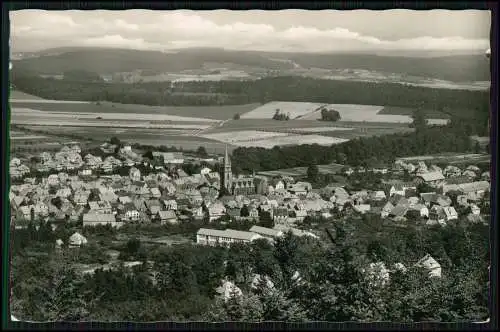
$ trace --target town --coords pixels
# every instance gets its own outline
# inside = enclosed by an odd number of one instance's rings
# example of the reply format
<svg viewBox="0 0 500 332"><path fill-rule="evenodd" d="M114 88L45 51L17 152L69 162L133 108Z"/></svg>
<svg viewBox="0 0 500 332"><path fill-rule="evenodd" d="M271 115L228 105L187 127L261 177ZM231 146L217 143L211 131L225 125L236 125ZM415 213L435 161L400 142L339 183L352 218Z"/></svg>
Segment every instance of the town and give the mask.
<svg viewBox="0 0 500 332"><path fill-rule="evenodd" d="M321 188L315 188L305 179L297 179L290 176L233 175L229 153L213 158L190 158L198 162L199 173L187 174L183 167L188 161L181 152L152 152L149 159L135 152L130 145L103 143L100 148L105 158L83 153L79 145L70 142L55 153L41 152L31 168L26 165L32 161L13 157L10 162L10 172L13 183L10 189L11 221L14 228L26 228L29 222L39 221L50 224L54 230L62 224L74 226L75 232L69 239L57 239L57 245L78 246L93 240L84 238L81 234L83 228L108 225L114 228L120 228L125 225L176 225L202 221L203 226L195 234L196 243L202 245L221 245L264 238L271 241L289 231L296 236L306 236L318 239L324 235L324 229L314 229L314 221L318 219L346 218L350 215L374 214L396 227L404 227L410 224L423 226L440 225L444 227L462 220L472 223L488 223L489 209L489 172L472 164L462 169L452 165L443 168L421 161L415 164L401 160L386 168L369 169L344 167L339 172L348 179L359 173L373 173L385 179L376 190L347 191L344 186L328 184ZM232 224L244 221L248 229L232 229ZM404 173L409 180L403 182ZM218 224L217 230L210 224ZM163 234L169 236L166 228Z"/></svg>

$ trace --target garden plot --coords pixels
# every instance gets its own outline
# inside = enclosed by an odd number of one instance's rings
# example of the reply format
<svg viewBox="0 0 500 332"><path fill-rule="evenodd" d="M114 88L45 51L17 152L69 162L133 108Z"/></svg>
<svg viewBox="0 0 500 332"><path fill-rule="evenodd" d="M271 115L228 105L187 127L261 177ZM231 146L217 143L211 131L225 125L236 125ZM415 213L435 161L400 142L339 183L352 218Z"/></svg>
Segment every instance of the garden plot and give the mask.
<svg viewBox="0 0 500 332"><path fill-rule="evenodd" d="M196 122L218 122L218 120L202 118L177 116L175 115L151 114L131 113L104 113L106 114L98 113L74 112L54 112L40 111L27 108L12 108L12 117L20 116L24 116L48 118L57 118L80 119L95 119L99 117L106 120L128 120L151 121L173 121Z"/></svg>
<svg viewBox="0 0 500 332"><path fill-rule="evenodd" d="M203 135L202 137L242 147L256 147L271 148L275 146L309 144L330 145L344 142L349 140L334 137L330 137L318 135L296 135L284 133L257 131L235 131L231 132L217 133Z"/></svg>
<svg viewBox="0 0 500 332"><path fill-rule="evenodd" d="M270 102L240 116L241 119L271 119L275 113L278 108L282 114L289 114L290 119L295 119L300 118L313 112L319 109L323 104L318 103L300 102Z"/></svg>
<svg viewBox="0 0 500 332"><path fill-rule="evenodd" d="M385 107L381 106L348 104L330 104L325 106L326 108L336 110L342 116L340 121L359 122L368 122L391 123L410 123L413 121L411 117L406 115L380 114L378 113ZM312 120L319 120L321 116L320 112L314 112L301 118L303 119Z"/></svg>
<svg viewBox="0 0 500 332"><path fill-rule="evenodd" d="M260 131L249 130L247 131L236 131L216 133L201 135L202 137L223 142L237 145L237 143L242 142L248 142L274 138L287 136L289 134L283 133L268 132Z"/></svg>
<svg viewBox="0 0 500 332"><path fill-rule="evenodd" d="M288 131L293 132L313 133L327 132L332 131L347 131L352 130L355 128L341 127L312 127L308 128L293 128L287 129Z"/></svg>
<svg viewBox="0 0 500 332"><path fill-rule="evenodd" d="M298 145L307 144L330 145L342 143L348 141L347 139L343 139L332 137L323 136L317 135L289 135L285 136L265 139L249 141L245 141L235 142L231 144L244 147L253 147L272 148L275 146Z"/></svg>

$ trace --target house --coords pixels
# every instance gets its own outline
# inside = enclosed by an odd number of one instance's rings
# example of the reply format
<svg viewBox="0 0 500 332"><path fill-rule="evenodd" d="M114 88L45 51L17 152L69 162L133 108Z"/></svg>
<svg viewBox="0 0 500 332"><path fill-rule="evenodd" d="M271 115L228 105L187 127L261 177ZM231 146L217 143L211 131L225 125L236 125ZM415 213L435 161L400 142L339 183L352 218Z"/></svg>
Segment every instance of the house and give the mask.
<svg viewBox="0 0 500 332"><path fill-rule="evenodd" d="M35 216L41 217L45 217L49 215L48 207L44 202L40 201L33 206L34 210Z"/></svg>
<svg viewBox="0 0 500 332"><path fill-rule="evenodd" d="M467 220L472 223L484 223L484 218L480 215L472 214L472 213L467 216Z"/></svg>
<svg viewBox="0 0 500 332"><path fill-rule="evenodd" d="M154 187L150 189L151 195L151 197L157 199L161 198L162 195L160 191L157 187Z"/></svg>
<svg viewBox="0 0 500 332"><path fill-rule="evenodd" d="M125 204L123 210L123 219L127 221L139 221L140 217L140 212L135 208L134 204L130 202Z"/></svg>
<svg viewBox="0 0 500 332"><path fill-rule="evenodd" d="M475 204L471 204L470 206L471 210L471 213L474 215L480 215L481 213L481 211L479 207Z"/></svg>
<svg viewBox="0 0 500 332"><path fill-rule="evenodd" d="M477 175L474 171L470 170L465 170L462 174L462 176L469 178L471 180L475 179L477 176Z"/></svg>
<svg viewBox="0 0 500 332"><path fill-rule="evenodd" d="M384 191L375 191L371 193L371 199L376 201L380 201L386 199L386 195Z"/></svg>
<svg viewBox="0 0 500 332"><path fill-rule="evenodd" d="M388 217L393 209L394 209L394 205L390 202L387 202L382 209L381 213L381 217L384 218Z"/></svg>
<svg viewBox="0 0 500 332"><path fill-rule="evenodd" d="M164 200L163 202L165 210L171 210L176 211L178 206L177 205L177 201L172 199L170 200Z"/></svg>
<svg viewBox="0 0 500 332"><path fill-rule="evenodd" d="M439 224L443 226L447 224L445 223L447 216L444 210L444 208L438 205L435 205L430 209L429 214L429 219L427 223L427 225Z"/></svg>
<svg viewBox="0 0 500 332"><path fill-rule="evenodd" d="M129 176L132 181L140 181L141 179L141 174L140 170L134 167L131 167L129 171Z"/></svg>
<svg viewBox="0 0 500 332"><path fill-rule="evenodd" d="M407 206L401 205L397 205L391 210L388 216L393 219L396 220L405 220L405 216L408 211L409 208Z"/></svg>
<svg viewBox="0 0 500 332"><path fill-rule="evenodd" d="M289 212L287 208L285 207L278 207L273 210L273 221L276 223L285 223L289 216Z"/></svg>
<svg viewBox="0 0 500 332"><path fill-rule="evenodd" d="M225 215L226 211L226 209L222 203L218 202L217 202L213 204L212 203L209 207L208 205L208 210L210 218L210 221L216 220Z"/></svg>
<svg viewBox="0 0 500 332"><path fill-rule="evenodd" d="M313 233L295 228L286 226L284 225L278 224L273 227L273 229L283 232L284 233L291 231L290 232L295 236L300 237L304 237L304 236L313 238L318 239L319 237Z"/></svg>
<svg viewBox="0 0 500 332"><path fill-rule="evenodd" d="M106 201L90 201L88 204L91 212L95 213L104 214L112 214L113 212L112 208L110 203Z"/></svg>
<svg viewBox="0 0 500 332"><path fill-rule="evenodd" d="M437 185L445 179L444 175L440 172L426 172L428 173L423 173L418 175L415 179L416 184L417 183L425 183L429 185L433 186Z"/></svg>
<svg viewBox="0 0 500 332"><path fill-rule="evenodd" d="M251 287L254 290L258 288L260 284L265 283L265 284L268 289L272 289L274 288L274 284L269 276L262 276L259 274L255 274L252 280Z"/></svg>
<svg viewBox="0 0 500 332"><path fill-rule="evenodd" d="M354 210L359 213L364 214L367 212L369 212L371 207L369 204L357 204L353 206Z"/></svg>
<svg viewBox="0 0 500 332"><path fill-rule="evenodd" d="M409 206L409 210L407 211L415 211L419 212L420 217L429 217L429 210L425 205L421 204L415 204Z"/></svg>
<svg viewBox="0 0 500 332"><path fill-rule="evenodd" d="M69 241L69 247L72 248L80 247L87 244L88 242L86 238L82 235L79 233L77 232L70 236Z"/></svg>
<svg viewBox="0 0 500 332"><path fill-rule="evenodd" d="M83 226L91 226L89 227L100 225L112 225L110 226L115 227L119 228L124 224L121 222L117 222L114 214L104 214L92 212L83 215Z"/></svg>
<svg viewBox="0 0 500 332"><path fill-rule="evenodd" d="M462 172L461 169L455 166L449 165L443 170L443 174L447 177L451 177L460 176Z"/></svg>
<svg viewBox="0 0 500 332"><path fill-rule="evenodd" d="M433 201L435 201L436 192L431 192L429 193L422 193L421 192L420 197L425 205L428 207L430 207Z"/></svg>
<svg viewBox="0 0 500 332"><path fill-rule="evenodd" d="M432 201L431 202L431 206L434 205L438 205L442 207L446 207L451 205L452 203L452 201L450 197L443 195L438 194L434 196Z"/></svg>
<svg viewBox="0 0 500 332"><path fill-rule="evenodd" d="M390 188L389 195L391 197L395 195L405 196L405 189L404 189L402 184L398 184L394 185Z"/></svg>
<svg viewBox="0 0 500 332"><path fill-rule="evenodd" d="M161 209L161 205L159 200L147 200L145 203L148 210L151 216L155 215L159 214L158 213Z"/></svg>
<svg viewBox="0 0 500 332"><path fill-rule="evenodd" d="M159 211L158 214L158 220L159 220L161 224L167 224L165 223L173 224L177 223L177 217L174 211L170 210L166 211Z"/></svg>
<svg viewBox="0 0 500 332"><path fill-rule="evenodd" d="M56 197L67 198L72 195L71 189L67 188L60 188L56 193Z"/></svg>
<svg viewBox="0 0 500 332"><path fill-rule="evenodd" d="M216 291L223 300L227 302L229 300L233 297L236 296L236 297L244 295L243 294L241 290L241 289L231 282L226 280L227 281L223 281L222 286L217 288Z"/></svg>
<svg viewBox="0 0 500 332"><path fill-rule="evenodd" d="M251 227L249 231L258 234L267 239L274 239L274 238L283 236L283 232L282 230L272 229L264 227L256 226L255 225Z"/></svg>
<svg viewBox="0 0 500 332"><path fill-rule="evenodd" d="M421 267L427 270L428 270L429 276L430 277L436 277L440 278L442 274L441 270L441 266L433 257L428 254L427 254L415 264L416 266Z"/></svg>
<svg viewBox="0 0 500 332"><path fill-rule="evenodd" d="M59 178L56 174L52 174L48 176L47 180L47 184L50 186L55 186L59 185Z"/></svg>
<svg viewBox="0 0 500 332"><path fill-rule="evenodd" d="M232 243L249 243L255 240L262 238L263 237L258 234L250 232L238 231L230 229L223 230L219 230L200 228L197 233L197 244L214 246L217 245L229 245Z"/></svg>
<svg viewBox="0 0 500 332"><path fill-rule="evenodd" d="M458 218L458 214L454 207L452 206L446 206L448 207L443 207L443 210L446 216L446 221L457 220Z"/></svg>

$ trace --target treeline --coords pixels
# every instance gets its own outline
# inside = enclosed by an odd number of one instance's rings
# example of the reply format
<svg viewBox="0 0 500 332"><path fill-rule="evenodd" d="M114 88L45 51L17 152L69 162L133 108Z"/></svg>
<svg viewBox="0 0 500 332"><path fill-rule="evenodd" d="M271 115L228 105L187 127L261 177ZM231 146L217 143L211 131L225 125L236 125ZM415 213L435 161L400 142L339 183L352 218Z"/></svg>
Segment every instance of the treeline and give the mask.
<svg viewBox="0 0 500 332"><path fill-rule="evenodd" d="M324 108L322 109L321 110L321 120L324 121L330 121L335 122L341 119L340 113L338 111L334 110L328 110Z"/></svg>
<svg viewBox="0 0 500 332"><path fill-rule="evenodd" d="M12 230L12 242L17 243L12 263L12 291L11 310L16 317L29 320L112 321L308 321L316 320L335 321L395 321L400 322L423 321L478 321L489 317L488 300L489 231L487 226L481 225L438 227L421 230L410 227L403 229L385 228L379 218L359 221L351 220L344 226L340 223L333 226L335 246L329 242L319 245L314 241L293 237L289 234L272 245L262 240L249 244L237 244L228 249L183 245L149 248L137 240L128 241L121 250L125 259L141 259L144 263L130 272L123 268L112 271L97 270L94 275L80 276L70 265L79 260L78 256L92 257L97 255L96 244L88 243L93 249L54 252L53 241L60 235L51 233L51 227L42 227L38 230ZM396 263L403 263L407 268L406 273L390 271L390 282L385 285L367 277L363 271L371 262L384 262L389 269ZM426 254L430 254L442 265L442 279L429 279L426 272L413 265ZM242 289L243 295L227 302L219 301L215 290L226 277ZM274 284L273 288L260 283L254 289L251 285L254 274L268 276ZM293 281L297 270L302 281ZM147 261L155 262L149 267Z"/></svg>
<svg viewBox="0 0 500 332"><path fill-rule="evenodd" d="M351 140L347 142L330 146L310 145L285 146L268 149L257 147L239 147L232 152L232 164L237 172L246 171L245 172L274 170L278 169L309 166L311 163L320 164L338 163L353 166L374 166L382 164L391 165L397 157L422 155L446 152L467 152L473 150L473 144L466 130L460 126L456 128L451 126L445 127L430 127L418 132L406 133L400 133L375 137L363 137Z"/></svg>
<svg viewBox="0 0 500 332"><path fill-rule="evenodd" d="M65 100L106 101L129 104L186 106L193 105L232 105L276 101L306 102L394 106L437 110L448 114L471 119L488 116L489 104L489 91L470 91L424 88L387 83L353 82L328 80L299 77L273 77L252 81L183 82L172 89L170 82L156 82L129 84L84 82L71 80L60 80L39 77L25 72L11 72L11 83L21 91L48 99Z"/></svg>

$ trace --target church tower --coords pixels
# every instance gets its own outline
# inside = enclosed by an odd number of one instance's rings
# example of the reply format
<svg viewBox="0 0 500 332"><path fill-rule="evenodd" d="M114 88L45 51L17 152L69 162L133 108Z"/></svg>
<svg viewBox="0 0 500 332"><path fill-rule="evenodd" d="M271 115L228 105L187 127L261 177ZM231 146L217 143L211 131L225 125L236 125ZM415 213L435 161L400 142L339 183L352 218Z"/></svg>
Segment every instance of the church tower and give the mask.
<svg viewBox="0 0 500 332"><path fill-rule="evenodd" d="M223 174L223 185L230 194L231 194L232 190L232 184L233 178L232 173L231 162L229 158L227 147L227 145L226 144L225 151L224 161Z"/></svg>

